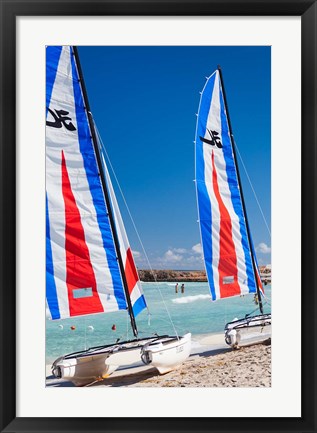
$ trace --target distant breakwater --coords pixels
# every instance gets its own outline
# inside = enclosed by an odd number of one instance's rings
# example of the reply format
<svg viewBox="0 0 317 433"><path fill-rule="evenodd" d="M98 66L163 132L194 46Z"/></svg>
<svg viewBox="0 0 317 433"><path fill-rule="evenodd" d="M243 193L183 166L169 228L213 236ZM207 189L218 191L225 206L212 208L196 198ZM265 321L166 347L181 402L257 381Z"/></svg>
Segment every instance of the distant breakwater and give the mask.
<svg viewBox="0 0 317 433"><path fill-rule="evenodd" d="M204 270L154 270L153 271L147 270L137 270L141 281L146 282L155 282L153 281L162 282L207 282L206 274ZM261 280L265 283L263 284L271 283L271 273L261 271ZM261 268L265 268L264 266Z"/></svg>
<svg viewBox="0 0 317 433"><path fill-rule="evenodd" d="M149 270L138 270L139 276L141 281L148 282L160 281L169 282L207 282L206 274L205 271L197 271L189 270L191 271L183 270L153 270L153 272Z"/></svg>

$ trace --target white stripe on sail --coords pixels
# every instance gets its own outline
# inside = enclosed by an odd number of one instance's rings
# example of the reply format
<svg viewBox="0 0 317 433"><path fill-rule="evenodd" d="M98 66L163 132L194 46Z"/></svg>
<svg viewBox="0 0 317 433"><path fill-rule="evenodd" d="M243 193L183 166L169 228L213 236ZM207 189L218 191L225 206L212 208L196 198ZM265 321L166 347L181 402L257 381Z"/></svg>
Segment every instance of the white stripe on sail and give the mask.
<svg viewBox="0 0 317 433"><path fill-rule="evenodd" d="M52 186L52 188L47 188L48 209L50 220L50 236L52 255L54 274L54 278L56 286L60 316L62 318L69 317L70 313L69 308L66 280L66 269L65 265L66 261L65 240L65 211L57 211L58 207L62 207L63 202L63 198L61 193L61 189ZM50 163L46 157L46 166L48 167ZM56 209L54 216L50 209Z"/></svg>
<svg viewBox="0 0 317 433"><path fill-rule="evenodd" d="M103 165L107 184L112 205L115 222L115 227L116 225L118 239L120 247L120 252L124 266L126 262L127 252L129 245L128 241L121 215L113 188L111 180L105 160L102 154Z"/></svg>
<svg viewBox="0 0 317 433"><path fill-rule="evenodd" d="M60 130L51 128L46 128L46 184L48 204L48 210L50 225L50 236L52 252L53 268L60 314L61 318L69 317L70 313L69 308L67 284L66 283L66 261L65 238L65 209L61 186L62 182L61 178L62 172L56 168L61 166L61 152L56 149L56 132L60 132ZM66 63L67 52L62 51L60 59L60 64L64 66L64 73L69 74L71 69L66 67Z"/></svg>
<svg viewBox="0 0 317 433"><path fill-rule="evenodd" d="M132 291L130 295L130 297L132 305L133 306L138 299L139 299L142 294L141 292L140 294L140 282L137 282Z"/></svg>
<svg viewBox="0 0 317 433"><path fill-rule="evenodd" d="M73 193L76 201L85 235L85 241L89 252L90 260L94 273L96 281L96 287L105 312L118 310L118 305L115 297L112 278L108 265L108 263L98 222L89 188L88 182L86 176L76 176L76 170L68 169L68 162L70 158L65 154L67 167ZM89 214L85 211L86 204L91 209L91 213ZM81 204L83 199L85 203L84 209ZM84 195L83 191L87 191Z"/></svg>
<svg viewBox="0 0 317 433"><path fill-rule="evenodd" d="M117 200L114 192L111 180L105 160L102 155L104 169L107 183L111 200L113 206L113 210L117 231L118 238L119 242L121 255L124 266L126 265L127 257L127 252L130 246L126 232L121 215ZM139 298L143 293L140 281L138 280L132 290L130 297L133 306L134 304Z"/></svg>
<svg viewBox="0 0 317 433"><path fill-rule="evenodd" d="M228 211L232 222L232 238L234 243L237 259L238 283L242 292L245 292L245 287L243 283L247 279L246 268L244 258L244 253L242 245L242 239L240 231L239 218L236 213L233 206L230 189L228 183L226 168L226 163L223 152L214 151L214 161L217 172L217 180L219 188L219 192L225 207ZM221 133L222 130L221 119L220 92L219 83L220 85L219 74L217 70L214 86L210 111L207 120L207 129L215 130ZM238 260L241 256L244 260Z"/></svg>
<svg viewBox="0 0 317 433"><path fill-rule="evenodd" d="M70 155L65 149L65 156L67 168L73 194L80 214L85 236L85 241L89 251L90 259L93 269L96 281L96 285L100 300L105 311L114 311L118 310L118 305L114 293L112 277L109 269L107 257L103 244L103 241L99 226L95 209L84 165L83 157L81 153L77 133L76 140L73 141ZM69 111L73 115L72 119L76 122L75 102L72 83L70 89L73 99L69 107ZM60 90L64 91L63 86ZM78 132L77 123L76 128Z"/></svg>
<svg viewBox="0 0 317 433"><path fill-rule="evenodd" d="M231 218L232 230L232 236L235 247L236 255L237 259L238 281L240 288L242 294L249 293L248 287L245 285L245 281L247 281L247 273L246 268L245 255L242 244L242 238L240 228L240 223L239 218L234 209L230 190L227 177L226 164L223 152L218 154L218 158L217 167L219 167L220 174L218 180L220 193L222 197L224 203L229 213ZM218 88L217 87L219 103L220 105L220 92L219 85L220 81L218 72L217 76ZM228 132L228 138L231 143L231 139ZM232 158L234 162L233 154L231 148Z"/></svg>
<svg viewBox="0 0 317 433"><path fill-rule="evenodd" d="M214 192L213 181L213 175L212 158L213 148L208 144L203 143L203 147L205 166L205 178L206 186L211 202L212 228L211 232L212 246L212 254L213 258L212 261L216 298L220 298L219 264L220 254L220 213L219 204ZM209 112L207 118L206 130L204 138L210 139L208 129L211 130L221 131L220 107L216 89L219 85L218 78L218 70L215 77L214 86Z"/></svg>
<svg viewBox="0 0 317 433"><path fill-rule="evenodd" d="M215 195L212 183L212 148L210 145L203 143L203 151L205 166L205 172L204 172L206 188L210 199L211 207L211 214L212 222L211 229L212 257L212 262L214 285L216 299L220 298L219 270L218 272L220 253L220 216L219 205ZM207 129L204 138L208 138Z"/></svg>

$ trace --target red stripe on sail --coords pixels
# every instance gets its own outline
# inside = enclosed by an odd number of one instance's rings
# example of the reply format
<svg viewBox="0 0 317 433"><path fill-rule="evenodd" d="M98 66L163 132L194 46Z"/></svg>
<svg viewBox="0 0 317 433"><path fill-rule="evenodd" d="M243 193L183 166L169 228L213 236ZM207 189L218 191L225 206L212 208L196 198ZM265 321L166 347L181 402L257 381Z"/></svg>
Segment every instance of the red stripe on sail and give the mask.
<svg viewBox="0 0 317 433"><path fill-rule="evenodd" d="M139 279L137 271L135 265L131 250L132 249L128 248L127 253L125 267L125 272L129 293L131 294L132 291Z"/></svg>
<svg viewBox="0 0 317 433"><path fill-rule="evenodd" d="M62 150L62 190L65 206L65 239L66 261L66 282L67 286L70 312L70 316L75 316L105 311L100 301L98 293L96 289L96 280L91 262L88 248L85 240L85 236L80 214L75 198L73 194L65 160L64 152ZM74 293L74 289L92 289L92 296L75 298Z"/></svg>
<svg viewBox="0 0 317 433"><path fill-rule="evenodd" d="M214 192L219 206L220 218L220 230L219 234L220 240L220 246L219 244L220 254L218 268L219 275L220 295L223 298L237 295L241 293L237 277L238 272L237 265L237 260L234 242L232 236L232 222L228 211L222 199L219 189L217 174L214 158L214 151L212 151L212 180ZM233 282L229 281L233 278Z"/></svg>
<svg viewBox="0 0 317 433"><path fill-rule="evenodd" d="M264 289L259 273L258 268L256 268L256 277L258 284L258 286L262 293L264 294Z"/></svg>

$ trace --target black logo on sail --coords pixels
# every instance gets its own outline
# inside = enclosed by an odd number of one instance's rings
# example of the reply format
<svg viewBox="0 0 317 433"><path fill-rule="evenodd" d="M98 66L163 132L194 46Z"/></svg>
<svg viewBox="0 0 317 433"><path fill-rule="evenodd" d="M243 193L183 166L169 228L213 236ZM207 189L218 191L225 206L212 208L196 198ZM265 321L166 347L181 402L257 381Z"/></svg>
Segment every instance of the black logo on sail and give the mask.
<svg viewBox="0 0 317 433"><path fill-rule="evenodd" d="M63 125L68 131L75 131L76 129L72 122L71 123L72 119L66 115L70 113L64 110L54 110L48 109L48 110L54 119L54 121L46 121L46 125L51 127L58 128L62 128Z"/></svg>
<svg viewBox="0 0 317 433"><path fill-rule="evenodd" d="M220 139L219 133L216 131L211 130L207 129L208 132L211 138L211 139L204 138L200 136L201 141L208 144L212 146L217 146L218 148L222 148L223 146Z"/></svg>

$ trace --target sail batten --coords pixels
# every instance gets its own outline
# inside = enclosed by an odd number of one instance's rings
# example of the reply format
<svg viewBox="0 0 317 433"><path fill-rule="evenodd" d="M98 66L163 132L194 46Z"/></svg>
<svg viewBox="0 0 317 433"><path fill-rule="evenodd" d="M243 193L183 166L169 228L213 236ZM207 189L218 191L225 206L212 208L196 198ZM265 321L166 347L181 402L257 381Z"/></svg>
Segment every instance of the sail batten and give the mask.
<svg viewBox="0 0 317 433"><path fill-rule="evenodd" d="M124 292L123 281L118 262L117 250L115 244L99 170L78 70L72 47L47 47L47 68L46 151L46 231L47 271L46 286L47 302L52 319L116 311L122 309L127 309L127 300Z"/></svg>
<svg viewBox="0 0 317 433"><path fill-rule="evenodd" d="M195 141L196 157L196 191L202 244L206 271L211 293L213 300L256 292L257 286L252 262L251 247L248 237L245 216L243 210L239 185L228 121L219 71L217 70L208 78L201 95L197 124Z"/></svg>

